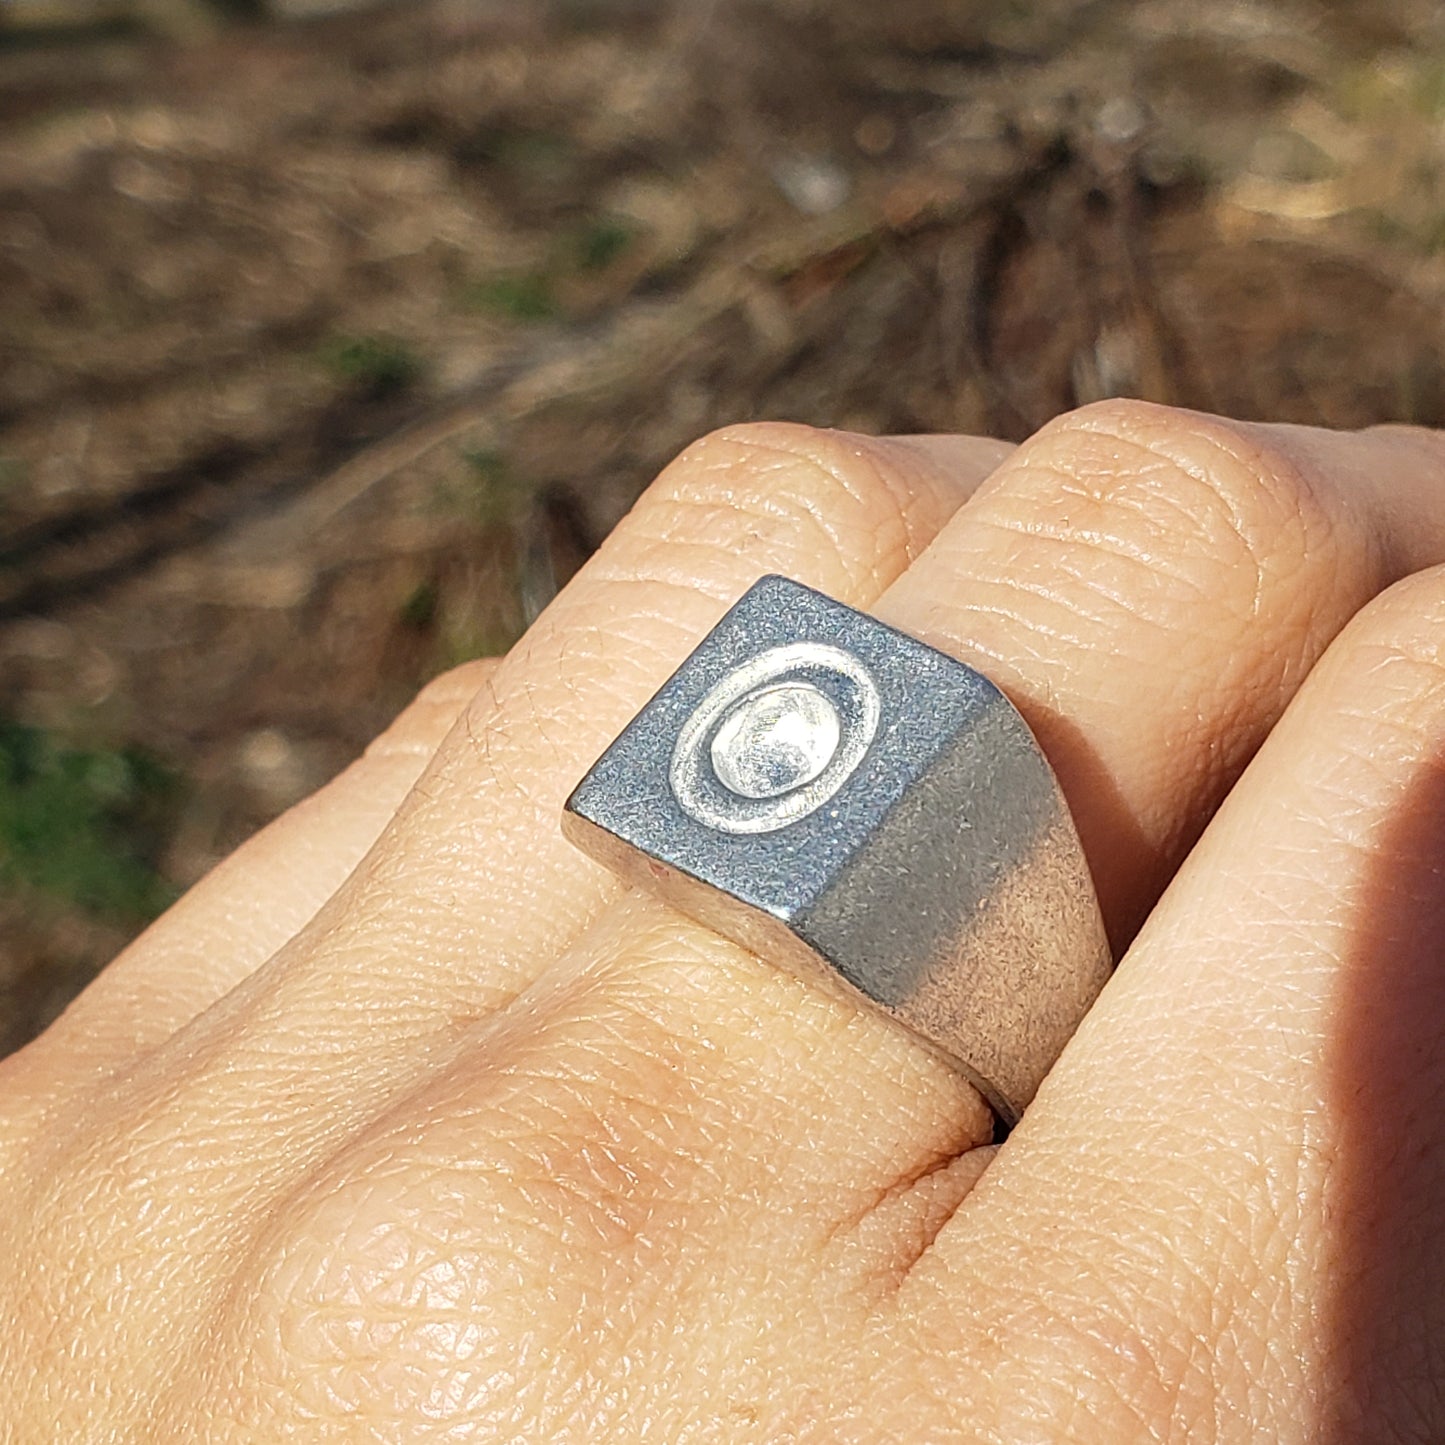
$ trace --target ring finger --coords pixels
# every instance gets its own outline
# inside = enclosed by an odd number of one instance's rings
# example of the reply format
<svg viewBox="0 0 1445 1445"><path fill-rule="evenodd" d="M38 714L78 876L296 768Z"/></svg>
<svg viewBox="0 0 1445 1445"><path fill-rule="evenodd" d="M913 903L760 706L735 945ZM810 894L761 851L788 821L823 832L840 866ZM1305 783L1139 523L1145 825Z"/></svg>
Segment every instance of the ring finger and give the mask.
<svg viewBox="0 0 1445 1445"><path fill-rule="evenodd" d="M875 603L882 618L978 666L1005 690L1033 727L1069 798L1117 950L1128 940L1188 847L1331 638L1366 601L1399 575L1445 558L1445 531L1436 502L1439 451L1420 434L1399 428L1344 436L1241 424L1134 403L1112 403L1071 414L1017 450ZM457 729L367 863L335 901L211 1026L227 1052L245 1046L228 1024L243 1014L270 1058L279 1038L336 1040L333 1082L307 1042L306 1083L297 1097L357 1088L351 1019L366 1019L367 1056L381 1070L389 1045L429 1058L435 1039L504 1005L537 979L618 890L557 838L557 808L579 771L753 574L752 559L688 546L686 496L671 500L648 566L610 575L605 555L546 626L504 664L475 730ZM745 434L746 464L767 473L769 448L844 482L827 503L804 489L802 506L817 506L818 533L794 518L773 535L765 565L792 570L866 605L885 556L906 560L907 540L847 535L879 517L859 495L856 439ZM892 526L918 521L924 460L917 452L865 460L875 485L915 489ZM942 441L953 467L978 459ZM747 483L766 509L767 487Z"/></svg>

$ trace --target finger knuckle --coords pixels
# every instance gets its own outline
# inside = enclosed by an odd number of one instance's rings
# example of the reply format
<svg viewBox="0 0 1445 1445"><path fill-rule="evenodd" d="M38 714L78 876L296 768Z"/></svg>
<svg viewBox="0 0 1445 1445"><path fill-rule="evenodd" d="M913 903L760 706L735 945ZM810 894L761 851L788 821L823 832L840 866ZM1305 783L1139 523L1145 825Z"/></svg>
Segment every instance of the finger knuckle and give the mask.
<svg viewBox="0 0 1445 1445"><path fill-rule="evenodd" d="M798 553L829 556L851 577L885 553L908 554L913 550L915 498L920 472L918 465L882 440L791 423L757 422L723 427L691 445L663 474L648 503L661 511L662 535L686 539L689 515L714 530L720 513L728 518L724 525L752 536L789 537Z"/></svg>
<svg viewBox="0 0 1445 1445"><path fill-rule="evenodd" d="M431 1417L450 1430L496 1428L496 1415L516 1407L503 1385L516 1379L529 1350L546 1369L558 1363L537 1305L539 1295L523 1226L513 1219L505 1236L496 1201L477 1180L452 1172L377 1168L324 1184L311 1199L298 1201L253 1262L245 1288L234 1291L224 1336L247 1417L333 1417L339 1412L389 1431L417 1418Z"/></svg>
<svg viewBox="0 0 1445 1445"><path fill-rule="evenodd" d="M610 1340L625 1344L643 1280L672 1278L688 1235L686 1211L666 1202L678 1163L655 1142L666 1107L624 1100L585 1064L561 1069L518 1040L510 1064L478 1074L470 1064L437 1077L399 1109L358 1132L287 1195L240 1271L219 1338L250 1417L344 1409L389 1431L432 1410L449 1429L493 1437L511 1411L545 1406L545 1396L599 1361ZM608 1030L623 1053L633 1052L624 1039Z"/></svg>
<svg viewBox="0 0 1445 1445"><path fill-rule="evenodd" d="M1025 466L1049 477L1055 502L1068 502L1075 535L1128 546L1167 572L1207 562L1216 599L1232 597L1256 610L1274 580L1296 581L1303 570L1323 575L1340 561L1341 518L1323 479L1292 456L1287 443L1261 429L1225 419L1129 399L1095 403L1059 418L1028 445Z"/></svg>
<svg viewBox="0 0 1445 1445"><path fill-rule="evenodd" d="M107 1321L128 1284L118 1262L126 1259L154 1220L135 1218L138 1170L146 1163L128 1140L87 1140L87 1148L56 1151L40 1169L27 1170L28 1178L10 1176L24 1201L0 1226L0 1313L7 1321L5 1345L0 1351L6 1378L25 1380L28 1391L38 1399L74 1373L78 1360L102 1358L112 1342L103 1338Z"/></svg>

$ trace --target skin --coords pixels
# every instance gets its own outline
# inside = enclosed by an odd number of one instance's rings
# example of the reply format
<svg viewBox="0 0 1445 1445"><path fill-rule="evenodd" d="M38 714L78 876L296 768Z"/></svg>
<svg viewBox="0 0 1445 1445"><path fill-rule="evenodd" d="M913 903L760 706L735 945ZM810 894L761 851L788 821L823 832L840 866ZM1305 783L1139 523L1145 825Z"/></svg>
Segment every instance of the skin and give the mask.
<svg viewBox="0 0 1445 1445"><path fill-rule="evenodd" d="M1445 441L1403 427L1335 435L1114 402L1064 416L1016 450L969 437L879 440L770 424L721 431L683 454L510 656L442 678L351 771L242 849L122 956L48 1033L0 1069L0 1439L30 1441L1296 1442L1408 1442L1445 1434ZM561 799L603 747L754 577L784 571L987 670L1033 725L1073 806L1121 965L1018 1129L995 1151L988 1112L967 1085L887 1018L824 994L615 882L560 839Z"/></svg>

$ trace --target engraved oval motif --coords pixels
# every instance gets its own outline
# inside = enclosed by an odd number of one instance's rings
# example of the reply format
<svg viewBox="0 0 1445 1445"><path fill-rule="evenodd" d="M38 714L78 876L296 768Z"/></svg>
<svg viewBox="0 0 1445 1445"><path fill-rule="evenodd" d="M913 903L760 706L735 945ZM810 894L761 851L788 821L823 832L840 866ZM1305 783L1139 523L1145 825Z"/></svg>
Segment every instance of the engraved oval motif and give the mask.
<svg viewBox="0 0 1445 1445"><path fill-rule="evenodd" d="M835 645L799 641L772 648L739 665L716 682L680 728L667 777L678 804L690 817L721 832L760 835L809 816L836 794L866 755L881 720L881 697L871 674L857 658ZM828 713L838 726L835 741Z"/></svg>
<svg viewBox="0 0 1445 1445"><path fill-rule="evenodd" d="M745 696L726 714L711 743L711 759L718 778L731 792L752 799L773 798L813 781L825 770L837 751L843 732L837 709L820 689L806 681L789 681L767 685Z"/></svg>

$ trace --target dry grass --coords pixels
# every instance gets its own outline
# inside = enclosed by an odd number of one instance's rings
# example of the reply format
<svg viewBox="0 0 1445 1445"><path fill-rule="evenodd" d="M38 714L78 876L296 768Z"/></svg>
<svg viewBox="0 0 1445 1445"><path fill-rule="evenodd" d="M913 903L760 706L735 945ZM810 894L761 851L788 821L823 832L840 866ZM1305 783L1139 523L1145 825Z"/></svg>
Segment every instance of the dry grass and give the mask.
<svg viewBox="0 0 1445 1445"><path fill-rule="evenodd" d="M1028 5L721 0L703 5L434 0L308 26L227 28L183 43L138 32L0 48L0 713L70 747L145 750L190 780L158 863L165 882L183 887L254 827L339 767L426 676L451 660L506 646L673 452L711 425L764 415L872 430L962 429L1019 436L1076 401L1123 392L1231 412L1346 425L1445 416L1440 327L1445 214L1439 143L1445 95L1438 7L1399 0L1242 6L1230 0ZM10 897L0 980L12 979L15 1043L116 945L119 925L74 897L38 914Z"/></svg>

